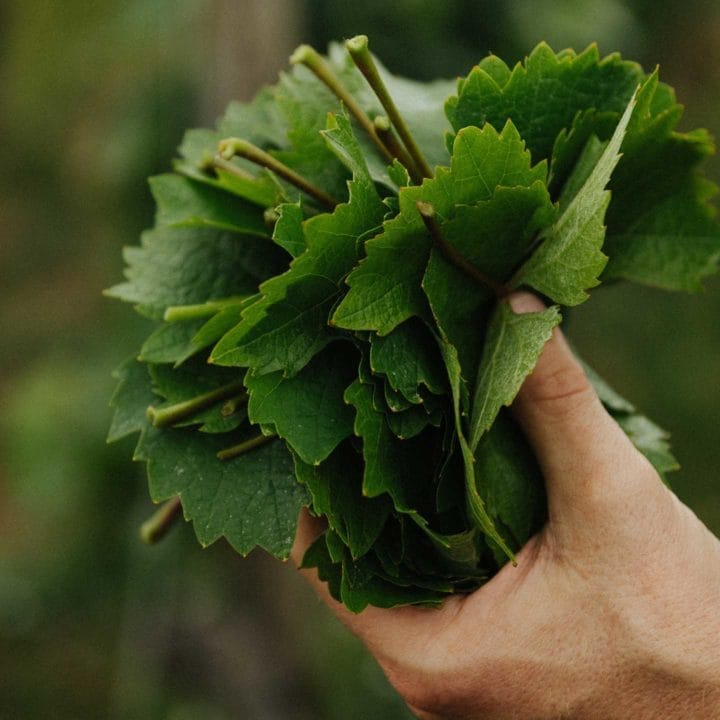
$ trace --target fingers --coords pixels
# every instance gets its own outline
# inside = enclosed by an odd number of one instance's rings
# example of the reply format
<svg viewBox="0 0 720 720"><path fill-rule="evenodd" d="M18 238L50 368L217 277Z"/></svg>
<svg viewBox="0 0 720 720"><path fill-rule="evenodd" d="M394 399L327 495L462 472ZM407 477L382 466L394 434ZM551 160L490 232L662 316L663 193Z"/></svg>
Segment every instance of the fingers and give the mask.
<svg viewBox="0 0 720 720"><path fill-rule="evenodd" d="M545 347L534 371L526 380L513 405L514 412L534 448L545 477L551 511L561 512L570 507L581 508L608 491L608 482L614 482L622 488L622 479L647 465L621 429L605 410L559 329L555 329L552 337ZM514 312L537 312L546 308L541 301L529 293L518 293L510 298Z"/></svg>

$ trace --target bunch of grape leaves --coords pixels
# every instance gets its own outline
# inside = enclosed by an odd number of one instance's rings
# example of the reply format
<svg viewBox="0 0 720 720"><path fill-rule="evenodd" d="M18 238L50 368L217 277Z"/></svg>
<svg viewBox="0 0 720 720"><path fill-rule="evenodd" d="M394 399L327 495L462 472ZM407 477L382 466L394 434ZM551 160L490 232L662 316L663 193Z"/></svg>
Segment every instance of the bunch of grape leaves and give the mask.
<svg viewBox="0 0 720 720"><path fill-rule="evenodd" d="M357 613L367 606L438 605L450 593L471 591L493 576L542 525L547 515L543 483L535 458L508 409L564 311L588 299L588 291L602 282L625 280L672 290L694 291L718 267L720 231L711 202L716 189L697 169L714 148L706 131L677 132L682 111L672 89L615 53L602 59L596 48L556 53L543 43L512 69L496 56L484 58L463 80L422 84L394 77L373 60L362 37L331 47L326 59L303 45L293 57L294 67L248 104L232 103L215 130L189 130L171 172L149 180L157 206L155 227L143 234L140 246L125 248L126 280L108 291L157 324L137 356L120 367L109 440L140 432L135 458L146 463L152 500L179 504L204 547L223 536L242 555L259 546L281 559L289 556L301 507L326 519L327 528L306 553L303 565L316 568L335 598ZM585 366L603 404L662 475L676 468L665 433ZM533 291L547 302L543 312L515 315L505 296L519 287Z"/></svg>

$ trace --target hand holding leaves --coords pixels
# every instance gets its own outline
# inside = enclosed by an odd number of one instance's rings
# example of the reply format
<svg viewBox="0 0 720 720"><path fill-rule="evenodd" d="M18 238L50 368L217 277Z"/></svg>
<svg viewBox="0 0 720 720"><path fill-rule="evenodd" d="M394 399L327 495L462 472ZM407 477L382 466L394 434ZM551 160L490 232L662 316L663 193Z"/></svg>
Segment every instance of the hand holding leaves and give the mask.
<svg viewBox="0 0 720 720"><path fill-rule="evenodd" d="M720 232L708 202L710 186L696 170L711 145L705 134L676 132L679 111L671 90L618 56L600 59L596 49L556 54L543 44L512 70L496 57L485 58L453 91L449 83L419 84L393 77L369 54L365 37L349 41L350 55L333 46L327 60L305 47L292 58L297 66L248 105L232 104L216 131L189 131L173 173L151 180L158 207L155 228L144 235L141 247L126 250L126 281L109 291L159 323L139 356L121 369L110 439L141 432L136 458L147 461L151 493L156 502L178 496L203 545L224 535L243 555L258 544L279 557L288 556L300 507L327 518L328 528L308 552L304 564L317 566L333 594L355 612L370 605L437 604L449 593L470 591L497 572L541 525L545 511L542 478L524 439L507 410L561 317L561 306L580 304L603 278L624 278L669 287L695 288L718 264ZM641 450L664 472L676 467L662 432L597 378L599 397ZM517 316L505 297L519 287L530 287L556 304L541 312ZM664 167L676 168L676 182L668 182Z"/></svg>

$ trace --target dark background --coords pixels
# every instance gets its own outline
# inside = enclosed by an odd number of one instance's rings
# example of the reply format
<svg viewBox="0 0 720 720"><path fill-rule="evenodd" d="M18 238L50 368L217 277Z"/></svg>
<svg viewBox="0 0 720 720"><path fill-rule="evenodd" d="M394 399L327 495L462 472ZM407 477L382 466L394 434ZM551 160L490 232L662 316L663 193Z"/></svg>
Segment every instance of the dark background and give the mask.
<svg viewBox="0 0 720 720"><path fill-rule="evenodd" d="M368 655L323 609L291 568L260 554L241 560L222 542L202 552L189 526L179 528L160 546L146 549L137 539L137 526L151 511L142 470L129 462L133 441L105 446L113 367L136 350L147 327L126 307L102 298L101 290L121 279L121 245L134 243L142 228L152 223L153 207L144 177L167 169L185 127L211 125L231 98L248 99L262 83L273 82L296 43L310 42L323 49L328 41L366 32L373 50L393 72L420 79L463 74L489 50L514 63L543 38L557 49L598 41L603 52L618 50L651 70L657 63L688 109L683 128L703 126L720 135L720 5L713 0L678 3L653 0L375 1L348 3L333 0L147 0L61 1L17 0L0 4L0 288L0 720L99 718L338 720L399 718L408 716ZM677 492L717 534L720 530L720 461L718 389L720 370L720 281L711 280L704 295L684 296L635 287L600 288L571 318L570 333L584 354L620 391L670 432L683 469L671 479ZM720 165L714 159L707 170L718 180Z"/></svg>

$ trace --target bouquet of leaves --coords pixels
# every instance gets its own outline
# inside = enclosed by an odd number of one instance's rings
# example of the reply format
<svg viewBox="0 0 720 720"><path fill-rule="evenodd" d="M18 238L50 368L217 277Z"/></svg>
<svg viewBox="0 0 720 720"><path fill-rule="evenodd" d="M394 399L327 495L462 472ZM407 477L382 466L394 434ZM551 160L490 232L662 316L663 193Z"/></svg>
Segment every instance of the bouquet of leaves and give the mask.
<svg viewBox="0 0 720 720"><path fill-rule="evenodd" d="M371 605L439 604L448 593L472 591L496 573L545 521L543 477L508 408L561 317L561 308L578 305L598 283L625 280L675 290L695 291L718 264L720 231L709 202L716 189L697 169L714 148L706 131L677 132L682 111L671 88L616 54L601 58L593 45L580 54L540 46L513 68L489 55L457 82L421 84L391 76L369 53L364 35L329 50L327 59L305 45L290 58L294 68L248 104L232 103L216 129L188 131L172 172L149 180L157 205L156 226L125 252L126 281L108 291L157 323L136 357L120 368L110 440L140 431L135 458L146 462L152 499L167 502L145 528L149 537L158 534L181 509L204 546L223 536L242 555L259 545L283 560L290 552L301 507L326 519L327 529L305 554L304 565L318 569L334 596L355 612ZM677 467L662 431L588 369L602 402L661 474ZM547 302L545 312L514 314L506 296L517 288L530 288Z"/></svg>

